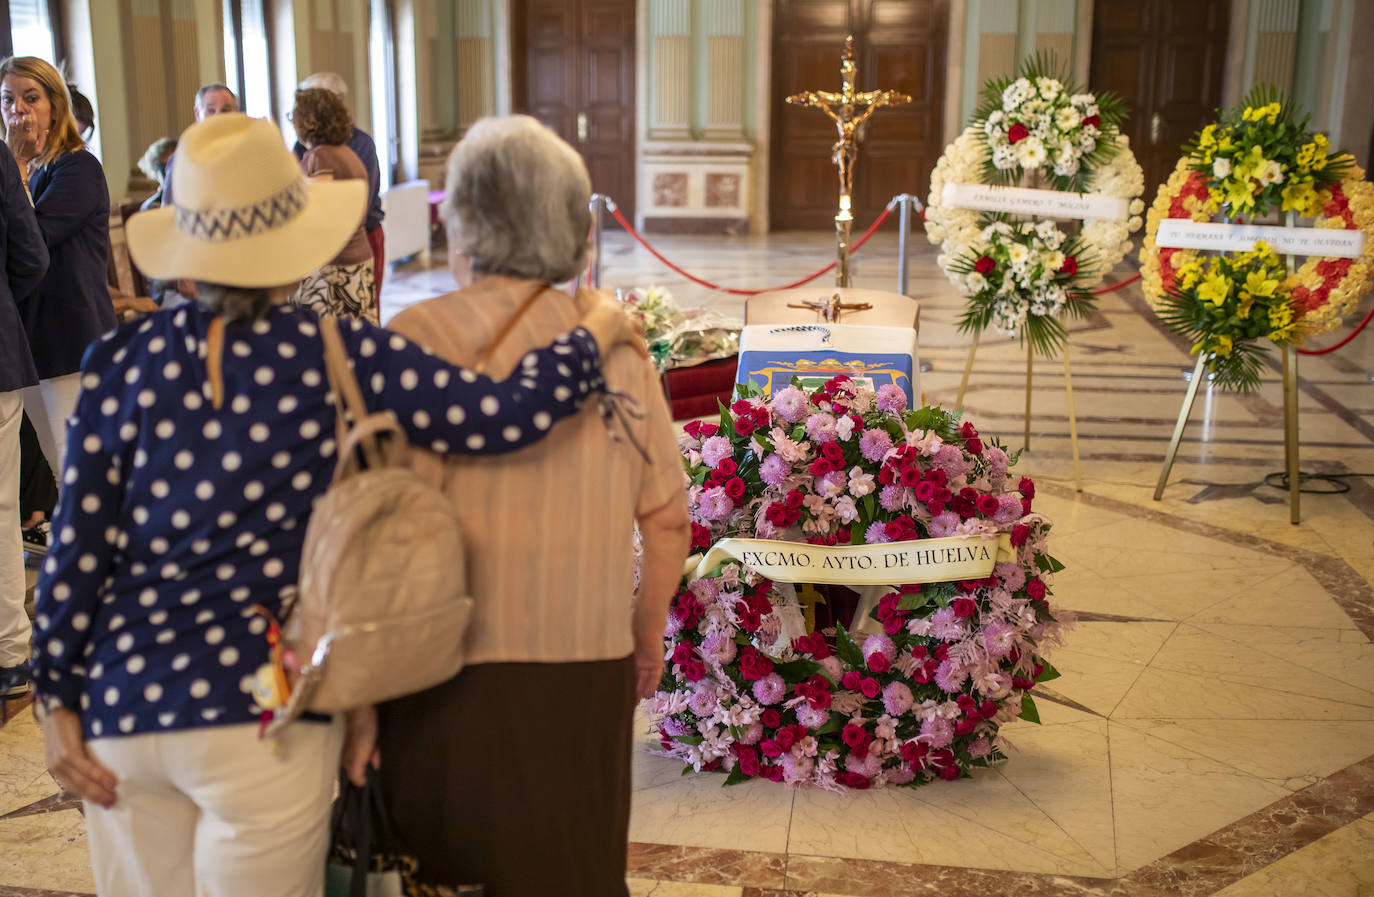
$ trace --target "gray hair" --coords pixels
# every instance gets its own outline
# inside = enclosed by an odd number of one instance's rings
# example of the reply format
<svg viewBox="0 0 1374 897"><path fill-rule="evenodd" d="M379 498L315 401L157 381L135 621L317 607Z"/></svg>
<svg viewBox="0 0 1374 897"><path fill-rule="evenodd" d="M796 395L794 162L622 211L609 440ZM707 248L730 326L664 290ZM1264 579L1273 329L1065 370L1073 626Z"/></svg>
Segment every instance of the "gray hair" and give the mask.
<svg viewBox="0 0 1374 897"><path fill-rule="evenodd" d="M473 271L557 283L575 278L586 265L591 224L589 174L579 154L550 129L531 117L519 115L500 118L483 118L473 125L449 156L444 200L441 209L452 243L469 259Z"/></svg>
<svg viewBox="0 0 1374 897"><path fill-rule="evenodd" d="M238 102L237 96L232 89L225 84L220 82L212 82L202 86L196 91L194 102L196 107L198 108L206 94L215 91L224 91L230 94L234 99L236 106Z"/></svg>
<svg viewBox="0 0 1374 897"><path fill-rule="evenodd" d="M321 88L329 91L347 103L349 93L347 84L339 74L332 72L317 72L310 75L300 82L297 89Z"/></svg>
<svg viewBox="0 0 1374 897"><path fill-rule="evenodd" d="M254 321L263 318L273 306L274 298L269 290L264 288L247 288L207 283L198 281L196 285L197 297L196 301L204 310L216 315L222 315L228 324L240 320Z"/></svg>
<svg viewBox="0 0 1374 897"><path fill-rule="evenodd" d="M163 173L160 163L164 155L175 150L177 143L176 139L168 137L161 137L154 141L147 149L136 165L148 178L161 182Z"/></svg>

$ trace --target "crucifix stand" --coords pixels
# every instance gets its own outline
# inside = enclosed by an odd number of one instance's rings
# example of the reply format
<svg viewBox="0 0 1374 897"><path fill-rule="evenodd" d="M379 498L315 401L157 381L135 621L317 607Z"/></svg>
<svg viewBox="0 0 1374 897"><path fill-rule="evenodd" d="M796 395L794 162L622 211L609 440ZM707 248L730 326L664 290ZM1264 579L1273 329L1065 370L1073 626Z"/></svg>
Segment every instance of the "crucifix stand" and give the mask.
<svg viewBox="0 0 1374 897"><path fill-rule="evenodd" d="M797 303L788 303L787 308L806 308L816 310L819 320L826 323L839 323L843 311L861 311L873 309L873 305L867 302L851 303L844 303L837 292L830 297L822 300L807 300Z"/></svg>
<svg viewBox="0 0 1374 897"><path fill-rule="evenodd" d="M852 219L852 176L862 135L860 129L880 107L902 105L912 102L908 95L893 90L855 91L856 68L852 36L847 36L845 42L841 63L842 90L838 93L829 91L808 91L787 97L787 103L820 109L835 122L838 138L833 147L833 160L838 167L839 185L838 211L835 217L837 248L836 285L842 287L851 286L849 259Z"/></svg>

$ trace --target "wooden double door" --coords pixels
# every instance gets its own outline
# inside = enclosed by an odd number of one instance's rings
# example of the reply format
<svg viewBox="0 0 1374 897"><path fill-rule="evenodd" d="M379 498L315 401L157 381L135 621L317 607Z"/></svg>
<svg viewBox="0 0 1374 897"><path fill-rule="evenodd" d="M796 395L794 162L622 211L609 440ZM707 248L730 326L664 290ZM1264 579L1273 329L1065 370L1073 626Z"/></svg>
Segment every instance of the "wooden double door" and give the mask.
<svg viewBox="0 0 1374 897"><path fill-rule="evenodd" d="M1093 90L1111 90L1125 98L1131 115L1125 129L1133 151L1144 170L1147 205L1159 184L1166 180L1180 155L1182 145L1214 116L1223 99L1223 84L1230 18L1230 0L1095 0L1094 9L1090 81Z"/></svg>
<svg viewBox="0 0 1374 897"><path fill-rule="evenodd" d="M912 96L911 105L880 110L864 125L853 185L855 228L867 227L895 194L909 192L926 197L929 175L943 149L942 135L947 68L948 0L776 0L774 11L772 86L773 99L770 171L770 227L775 230L831 228L836 210L839 180L830 155L837 136L834 122L818 110L786 105L784 97L806 90L840 90L840 56L846 35L854 36L859 90L894 89Z"/></svg>
<svg viewBox="0 0 1374 897"><path fill-rule="evenodd" d="M635 199L635 0L520 0L512 5L514 46L512 70L513 105L516 111L532 115L550 127L581 153L590 173L593 190L611 196L627 216L633 218Z"/></svg>

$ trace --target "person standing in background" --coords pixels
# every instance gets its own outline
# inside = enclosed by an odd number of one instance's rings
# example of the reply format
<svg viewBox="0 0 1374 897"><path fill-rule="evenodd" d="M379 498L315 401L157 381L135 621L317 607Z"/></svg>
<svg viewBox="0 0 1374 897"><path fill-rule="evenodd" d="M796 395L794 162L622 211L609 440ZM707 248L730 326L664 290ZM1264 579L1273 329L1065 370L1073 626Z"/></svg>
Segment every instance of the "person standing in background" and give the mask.
<svg viewBox="0 0 1374 897"><path fill-rule="evenodd" d="M238 99L226 84L213 82L198 88L193 107L195 121L199 122L218 114L239 112ZM174 284L150 283L150 290L158 304L164 307L173 307L197 298L195 283L183 278ZM175 151L166 160L163 178L161 207L169 207L174 205L172 194L172 173L175 156Z"/></svg>
<svg viewBox="0 0 1374 897"><path fill-rule="evenodd" d="M52 65L35 57L12 57L0 62L0 115L4 122L6 143L27 180L34 210L51 262L37 290L19 301L19 308L40 383L24 388L24 404L51 470L60 470L65 453L66 421L74 409L80 389L80 363L88 345L117 324L106 284L108 242L109 194L101 164L83 145L64 79Z"/></svg>
<svg viewBox="0 0 1374 897"><path fill-rule="evenodd" d="M0 702L28 692L26 663L29 655L30 624L24 607L26 587L19 515L21 452L20 447L20 424L23 414L22 391L39 383L16 303L38 287L48 266L48 253L18 167L9 149L0 145Z"/></svg>
<svg viewBox="0 0 1374 897"><path fill-rule="evenodd" d="M370 189L364 224L365 234L373 255L373 291L377 309L380 316L380 289L382 284L385 260L383 221L384 217L380 197L380 168L374 138L351 123L351 133L345 144L357 155L366 170ZM336 95L348 108L348 87L340 75L330 72L319 72L310 75L300 83L299 89L322 88ZM304 156L307 148L298 140L293 149L298 159Z"/></svg>

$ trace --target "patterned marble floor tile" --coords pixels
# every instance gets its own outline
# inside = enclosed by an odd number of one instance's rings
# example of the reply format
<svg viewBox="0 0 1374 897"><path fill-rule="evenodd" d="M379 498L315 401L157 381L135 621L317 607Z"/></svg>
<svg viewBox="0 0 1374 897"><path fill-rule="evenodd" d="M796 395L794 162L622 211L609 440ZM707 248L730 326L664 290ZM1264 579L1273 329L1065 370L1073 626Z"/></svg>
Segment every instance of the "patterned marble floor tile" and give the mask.
<svg viewBox="0 0 1374 897"><path fill-rule="evenodd" d="M24 711L12 718L0 732L0 817L59 791L48 772L43 761L43 745L41 732L31 713Z"/></svg>
<svg viewBox="0 0 1374 897"><path fill-rule="evenodd" d="M1200 629L1251 647L1261 656L1275 657L1310 669L1327 677L1370 691L1374 691L1374 644L1366 640L1363 633L1346 630L1312 629L1288 626L1266 626L1198 622L1193 624Z"/></svg>
<svg viewBox="0 0 1374 897"><path fill-rule="evenodd" d="M633 794L629 835L630 841L775 853L785 851L794 793L766 781L752 781L728 788L723 788L724 774L681 775L677 766L678 783L668 786L637 791Z"/></svg>
<svg viewBox="0 0 1374 897"><path fill-rule="evenodd" d="M1374 708L1187 674L1150 668L1144 671L1114 711L1113 718L1238 719L1294 719L1365 720L1374 719Z"/></svg>
<svg viewBox="0 0 1374 897"><path fill-rule="evenodd" d="M1118 868L1125 871L1140 867L1288 794L1285 789L1189 750L1114 721L1108 723L1111 741L1111 768Z"/></svg>
<svg viewBox="0 0 1374 897"><path fill-rule="evenodd" d="M630 897L741 897L743 889L740 887L652 880L633 878L626 878Z"/></svg>
<svg viewBox="0 0 1374 897"><path fill-rule="evenodd" d="M1360 897L1374 893L1374 817L1366 817L1323 837L1261 870L1215 893L1212 897L1270 897L1274 895L1302 895L1306 897Z"/></svg>
<svg viewBox="0 0 1374 897"><path fill-rule="evenodd" d="M82 816L75 809L58 813L35 815L0 821L0 843L5 846L0 852L0 882L18 887L53 890L68 890L86 893L94 893Z"/></svg>
<svg viewBox="0 0 1374 897"><path fill-rule="evenodd" d="M1066 646L1053 652L1052 661L1063 677L1048 683L1054 690L1103 717L1111 717L1148 669L1143 665L1133 661L1083 653Z"/></svg>
<svg viewBox="0 0 1374 897"><path fill-rule="evenodd" d="M1141 665L1150 664L1180 625L1175 622L1156 622L1140 620L1121 622L1086 620L1080 619L1073 629L1070 643L1076 653L1113 659Z"/></svg>
<svg viewBox="0 0 1374 897"><path fill-rule="evenodd" d="M1315 628L1342 629L1357 629L1351 619L1306 570L1293 569L1264 583L1262 587L1211 606L1195 614L1191 619L1197 622L1211 622L1277 626L1292 625Z"/></svg>

